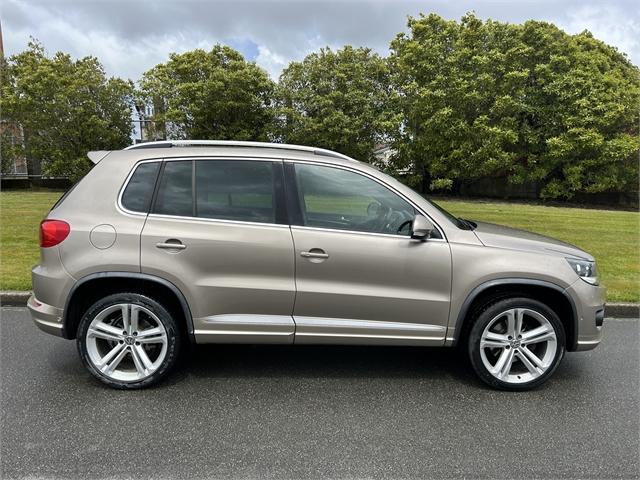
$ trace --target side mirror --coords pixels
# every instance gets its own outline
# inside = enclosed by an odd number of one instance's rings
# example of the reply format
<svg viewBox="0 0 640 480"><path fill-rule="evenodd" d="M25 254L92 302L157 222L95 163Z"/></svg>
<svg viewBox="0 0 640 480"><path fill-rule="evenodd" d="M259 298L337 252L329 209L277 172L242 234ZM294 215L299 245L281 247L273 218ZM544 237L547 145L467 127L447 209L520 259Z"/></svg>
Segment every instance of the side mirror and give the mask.
<svg viewBox="0 0 640 480"><path fill-rule="evenodd" d="M430 220L425 217L421 215L416 215L413 221L412 225L411 234L411 238L423 241L427 240L430 236L435 227Z"/></svg>

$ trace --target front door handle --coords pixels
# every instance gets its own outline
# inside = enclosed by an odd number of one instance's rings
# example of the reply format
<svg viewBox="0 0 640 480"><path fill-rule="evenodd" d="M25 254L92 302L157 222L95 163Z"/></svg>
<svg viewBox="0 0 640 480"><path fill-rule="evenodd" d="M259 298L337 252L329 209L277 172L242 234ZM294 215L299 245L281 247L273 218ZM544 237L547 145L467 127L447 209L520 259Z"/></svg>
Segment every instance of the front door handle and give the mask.
<svg viewBox="0 0 640 480"><path fill-rule="evenodd" d="M303 251L299 254L305 258L320 259L326 259L330 257L327 253L320 249L315 248L308 251Z"/></svg>
<svg viewBox="0 0 640 480"><path fill-rule="evenodd" d="M182 250L186 249L186 245L183 244L183 243L176 239L170 239L165 242L161 242L156 244L156 247L161 249L174 250Z"/></svg>

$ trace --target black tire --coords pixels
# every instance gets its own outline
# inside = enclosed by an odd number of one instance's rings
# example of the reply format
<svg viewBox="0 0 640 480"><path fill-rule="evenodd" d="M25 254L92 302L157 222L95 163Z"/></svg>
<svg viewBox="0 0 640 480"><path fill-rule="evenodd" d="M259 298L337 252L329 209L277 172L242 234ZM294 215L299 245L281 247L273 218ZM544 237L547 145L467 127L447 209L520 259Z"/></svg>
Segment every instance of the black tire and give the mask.
<svg viewBox="0 0 640 480"><path fill-rule="evenodd" d="M137 293L116 293L108 296L96 302L86 311L79 324L77 335L77 346L80 357L84 365L91 374L106 385L118 389L138 389L145 388L157 383L167 375L176 364L181 349L182 339L178 325L167 309L162 304L151 298ZM126 381L111 378L98 370L91 360L87 348L87 333L93 319L101 312L111 306L125 303L138 305L146 308L156 315L167 333L167 350L164 358L156 370L150 375L140 380Z"/></svg>
<svg viewBox="0 0 640 480"><path fill-rule="evenodd" d="M471 364L480 379L490 386L496 389L514 391L521 391L533 389L544 383L554 373L565 353L566 339L564 328L557 314L542 302L526 297L511 297L497 300L484 306L475 314L472 326L468 336L468 352ZM482 334L491 321L499 315L513 308L526 308L534 311L542 315L549 321L555 332L557 345L555 354L549 366L542 374L530 381L521 383L505 382L495 377L487 368L482 359L480 345Z"/></svg>

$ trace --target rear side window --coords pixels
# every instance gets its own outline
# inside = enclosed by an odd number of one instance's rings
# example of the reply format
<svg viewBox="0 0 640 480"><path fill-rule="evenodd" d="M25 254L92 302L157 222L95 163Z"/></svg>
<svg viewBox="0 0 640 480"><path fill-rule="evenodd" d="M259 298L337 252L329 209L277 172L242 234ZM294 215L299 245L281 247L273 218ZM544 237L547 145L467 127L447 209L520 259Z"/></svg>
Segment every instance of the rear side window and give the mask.
<svg viewBox="0 0 640 480"><path fill-rule="evenodd" d="M142 163L137 167L130 179L123 193L121 201L123 207L131 211L147 213L149 209L152 198L154 188L158 171L160 166L159 162Z"/></svg>
<svg viewBox="0 0 640 480"><path fill-rule="evenodd" d="M178 216L193 216L193 208L192 161L171 161L165 163L162 173L154 206L153 213Z"/></svg>
<svg viewBox="0 0 640 480"><path fill-rule="evenodd" d="M250 161L198 160L196 164L196 213L198 217L218 219L264 223L276 223L274 170L271 162Z"/></svg>

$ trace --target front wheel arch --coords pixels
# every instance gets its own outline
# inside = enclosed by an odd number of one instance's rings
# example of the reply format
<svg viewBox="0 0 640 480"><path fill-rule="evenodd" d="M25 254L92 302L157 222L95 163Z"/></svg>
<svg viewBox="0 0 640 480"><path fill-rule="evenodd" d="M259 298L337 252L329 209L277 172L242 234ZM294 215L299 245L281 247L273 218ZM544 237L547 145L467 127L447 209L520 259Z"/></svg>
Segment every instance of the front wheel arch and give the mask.
<svg viewBox="0 0 640 480"><path fill-rule="evenodd" d="M576 306L573 300L563 287L548 281L523 278L506 278L487 281L473 288L463 303L458 314L455 325L453 346L464 345L472 326L474 318L478 311L488 304L494 302L498 299L519 296L525 296L542 302L554 311L562 322L566 336L567 351L575 351L577 346L578 318Z"/></svg>

